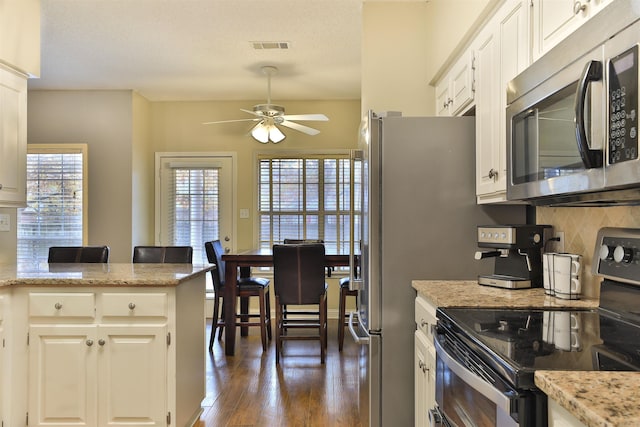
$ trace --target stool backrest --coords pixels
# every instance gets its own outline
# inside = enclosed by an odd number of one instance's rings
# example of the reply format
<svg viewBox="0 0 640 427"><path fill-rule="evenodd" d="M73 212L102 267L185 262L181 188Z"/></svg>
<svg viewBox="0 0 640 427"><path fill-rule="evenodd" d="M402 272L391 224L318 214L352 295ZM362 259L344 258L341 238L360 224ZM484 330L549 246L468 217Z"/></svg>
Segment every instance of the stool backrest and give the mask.
<svg viewBox="0 0 640 427"><path fill-rule="evenodd" d="M133 254L133 263L192 263L193 249L191 246L135 246Z"/></svg>
<svg viewBox="0 0 640 427"><path fill-rule="evenodd" d="M274 279L274 286L276 294L280 300L280 304L291 304L295 305L308 304L318 304L321 296L325 293L326 287L324 271L325 267L325 249L323 244L319 243L312 244L297 244L273 245Z"/></svg>
<svg viewBox="0 0 640 427"><path fill-rule="evenodd" d="M109 252L110 250L108 246L54 246L49 248L48 257L48 263L107 263L109 258Z"/></svg>

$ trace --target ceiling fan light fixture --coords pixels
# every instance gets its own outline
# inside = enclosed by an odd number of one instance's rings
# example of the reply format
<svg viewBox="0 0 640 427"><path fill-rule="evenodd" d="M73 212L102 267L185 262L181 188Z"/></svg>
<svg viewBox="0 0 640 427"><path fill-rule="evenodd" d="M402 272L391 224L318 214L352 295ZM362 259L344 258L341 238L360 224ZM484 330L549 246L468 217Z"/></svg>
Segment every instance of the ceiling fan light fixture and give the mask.
<svg viewBox="0 0 640 427"><path fill-rule="evenodd" d="M278 127L274 125L270 125L269 128L269 139L274 143L278 143L285 139L285 135L282 133Z"/></svg>
<svg viewBox="0 0 640 427"><path fill-rule="evenodd" d="M269 139L269 134L270 134L268 126L265 125L264 121L260 121L251 131L251 134L253 138L262 143L268 143Z"/></svg>

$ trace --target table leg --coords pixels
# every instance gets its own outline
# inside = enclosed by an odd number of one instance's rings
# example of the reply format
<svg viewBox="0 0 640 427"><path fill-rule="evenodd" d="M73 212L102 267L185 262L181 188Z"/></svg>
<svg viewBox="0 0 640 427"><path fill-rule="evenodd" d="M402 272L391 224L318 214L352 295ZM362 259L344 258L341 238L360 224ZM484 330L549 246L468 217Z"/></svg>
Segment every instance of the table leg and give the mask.
<svg viewBox="0 0 640 427"><path fill-rule="evenodd" d="M238 267L237 263L230 261L226 261L225 272L225 291L223 303L224 307L225 325L225 354L228 356L233 356L235 349L236 327L236 303L237 297L236 293L237 285L237 271Z"/></svg>

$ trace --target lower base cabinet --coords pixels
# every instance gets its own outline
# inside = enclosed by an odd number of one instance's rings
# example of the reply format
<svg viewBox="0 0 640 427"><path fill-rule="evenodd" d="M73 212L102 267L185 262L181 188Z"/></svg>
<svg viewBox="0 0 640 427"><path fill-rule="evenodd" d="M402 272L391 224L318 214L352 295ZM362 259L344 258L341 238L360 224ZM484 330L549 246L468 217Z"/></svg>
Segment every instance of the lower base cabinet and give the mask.
<svg viewBox="0 0 640 427"><path fill-rule="evenodd" d="M414 334L414 393L415 427L430 427L429 412L435 406L435 373L436 359L434 341L434 333L436 322L436 308L424 298L418 296L415 301L415 314L416 330Z"/></svg>
<svg viewBox="0 0 640 427"><path fill-rule="evenodd" d="M126 425L167 426L167 350L166 326L84 326L64 325L38 325L29 327L29 426L46 426L71 424L77 426L122 426Z"/></svg>
<svg viewBox="0 0 640 427"><path fill-rule="evenodd" d="M584 424L560 405L559 403L552 399L548 399L548 427L586 427L586 425Z"/></svg>

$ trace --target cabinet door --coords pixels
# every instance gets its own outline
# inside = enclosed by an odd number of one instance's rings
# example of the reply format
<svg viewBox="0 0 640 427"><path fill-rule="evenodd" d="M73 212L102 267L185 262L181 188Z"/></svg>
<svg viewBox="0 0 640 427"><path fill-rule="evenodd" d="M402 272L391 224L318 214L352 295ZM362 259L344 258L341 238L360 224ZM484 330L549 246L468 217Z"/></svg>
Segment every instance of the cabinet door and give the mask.
<svg viewBox="0 0 640 427"><path fill-rule="evenodd" d="M28 390L29 426L73 425L78 426L96 426L97 392L96 382L97 364L97 346L95 342L96 326L62 325L30 326L29 331L29 369Z"/></svg>
<svg viewBox="0 0 640 427"><path fill-rule="evenodd" d="M0 207L22 206L26 201L26 122L27 82L26 78L4 68L0 64Z"/></svg>
<svg viewBox="0 0 640 427"><path fill-rule="evenodd" d="M415 400L414 404L415 410L415 427L429 427L429 422L428 412L434 406L431 398L432 394L430 390L429 378L428 351L428 345L427 340L424 334L416 329L414 336L415 336L414 351L414 395Z"/></svg>
<svg viewBox="0 0 640 427"><path fill-rule="evenodd" d="M454 66L451 71L450 92L450 96L452 101L451 106L451 115L457 115L474 100L474 77L473 52L469 51L462 55L458 62Z"/></svg>
<svg viewBox="0 0 640 427"><path fill-rule="evenodd" d="M100 402L98 427L131 425L160 426L167 426L167 347L166 326L107 326L101 325L98 333L99 361L99 372L98 383Z"/></svg>
<svg viewBox="0 0 640 427"><path fill-rule="evenodd" d="M435 88L436 104L436 114L439 116L450 116L450 110L449 108L451 104L449 94L449 81L448 76L446 76L441 82L437 84Z"/></svg>
<svg viewBox="0 0 640 427"><path fill-rule="evenodd" d="M3 324L4 316L4 297L0 295L0 425L9 425L5 423L5 410L4 408L5 404L4 391L6 386L5 383L8 379L7 375L4 375L6 371L4 365L5 356L4 358L5 348L5 341L4 322Z"/></svg>
<svg viewBox="0 0 640 427"><path fill-rule="evenodd" d="M479 196L494 193L499 171L500 142L499 127L500 101L499 72L499 35L495 25L490 25L478 36L475 47L476 111L476 194Z"/></svg>

